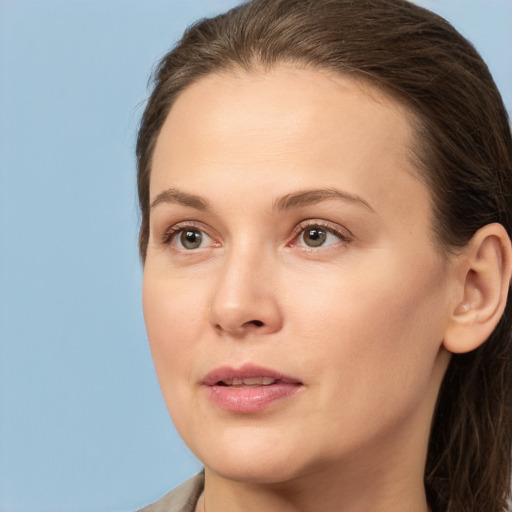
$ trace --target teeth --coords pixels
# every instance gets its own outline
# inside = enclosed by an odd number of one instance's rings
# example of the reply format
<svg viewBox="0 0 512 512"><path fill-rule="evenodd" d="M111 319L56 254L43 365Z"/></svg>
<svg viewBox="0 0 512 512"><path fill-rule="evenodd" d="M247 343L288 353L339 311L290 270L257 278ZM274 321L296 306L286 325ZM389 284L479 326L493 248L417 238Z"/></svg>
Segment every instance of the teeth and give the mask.
<svg viewBox="0 0 512 512"><path fill-rule="evenodd" d="M276 379L269 377L257 377L253 378L244 378L243 380L243 384L248 386L255 385L269 385L276 381L274 380Z"/></svg>
<svg viewBox="0 0 512 512"><path fill-rule="evenodd" d="M261 386L261 385L265 386L273 384L277 379L270 377L253 377L251 378L240 378L226 379L221 382L227 386Z"/></svg>

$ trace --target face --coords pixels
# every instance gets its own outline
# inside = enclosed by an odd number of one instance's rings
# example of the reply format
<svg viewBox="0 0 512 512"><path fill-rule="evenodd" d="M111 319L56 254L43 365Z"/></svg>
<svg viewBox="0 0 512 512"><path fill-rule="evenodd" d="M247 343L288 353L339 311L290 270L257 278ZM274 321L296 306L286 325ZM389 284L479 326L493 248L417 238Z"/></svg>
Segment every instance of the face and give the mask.
<svg viewBox="0 0 512 512"><path fill-rule="evenodd" d="M228 478L258 482L279 482L330 469L336 465L412 457L422 466L430 419L446 362L442 347L450 292L450 266L433 243L430 193L415 175L411 155L413 139L407 110L381 93L350 78L285 65L270 71L209 75L183 91L172 108L156 143L151 178L150 238L144 270L143 302L149 340L163 395L174 422L183 439L209 470Z"/></svg>

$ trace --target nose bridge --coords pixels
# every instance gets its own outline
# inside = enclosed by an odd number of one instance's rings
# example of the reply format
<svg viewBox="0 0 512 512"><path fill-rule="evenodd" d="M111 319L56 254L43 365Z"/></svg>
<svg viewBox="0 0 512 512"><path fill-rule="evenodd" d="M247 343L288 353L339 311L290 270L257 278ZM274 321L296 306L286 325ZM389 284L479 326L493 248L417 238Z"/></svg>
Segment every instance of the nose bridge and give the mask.
<svg viewBox="0 0 512 512"><path fill-rule="evenodd" d="M261 244L246 240L240 240L235 243L228 252L219 275L212 299L211 312L211 323L219 331L239 336L249 332L270 333L279 329L282 321L278 295L275 282L277 272L275 256Z"/></svg>

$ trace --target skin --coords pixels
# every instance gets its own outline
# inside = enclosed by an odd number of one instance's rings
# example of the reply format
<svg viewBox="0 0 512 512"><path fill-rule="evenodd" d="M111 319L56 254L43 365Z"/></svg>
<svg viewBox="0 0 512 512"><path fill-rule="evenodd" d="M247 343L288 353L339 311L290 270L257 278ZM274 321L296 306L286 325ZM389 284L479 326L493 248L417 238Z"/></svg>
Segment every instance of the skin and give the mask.
<svg viewBox="0 0 512 512"><path fill-rule="evenodd" d="M430 424L439 387L450 357L442 344L452 311L462 296L459 268L433 243L431 195L416 174L411 156L414 140L408 110L379 91L347 77L282 65L270 71L236 72L206 76L183 91L172 108L156 143L150 186L151 201L160 198L150 214L150 237L143 279L143 305L149 340L164 399L179 433L206 467L206 486L197 510L220 511L426 511L427 507L423 484L423 472ZM211 402L201 383L206 373L220 366L238 367L248 362L299 378L303 385L298 392L256 413L238 414L222 410ZM332 197L284 205L289 194L335 189L352 198ZM310 247L304 229L319 225L330 231L323 246ZM180 229L197 230L203 234L202 246L189 250L181 244ZM171 189L200 198L207 208L188 197L163 192Z"/></svg>

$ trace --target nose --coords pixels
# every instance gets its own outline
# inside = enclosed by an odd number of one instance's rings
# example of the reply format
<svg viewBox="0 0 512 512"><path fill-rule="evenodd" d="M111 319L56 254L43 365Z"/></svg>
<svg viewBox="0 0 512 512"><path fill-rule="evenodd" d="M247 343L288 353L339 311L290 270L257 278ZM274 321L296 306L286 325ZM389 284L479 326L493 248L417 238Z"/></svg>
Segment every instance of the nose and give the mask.
<svg viewBox="0 0 512 512"><path fill-rule="evenodd" d="M210 323L219 334L238 338L242 338L249 335L262 335L275 333L281 329L283 318L279 300L279 289L276 282L276 263L270 255L266 257L257 251L249 249L245 251L233 251L230 257L225 260L214 291L210 311Z"/></svg>

